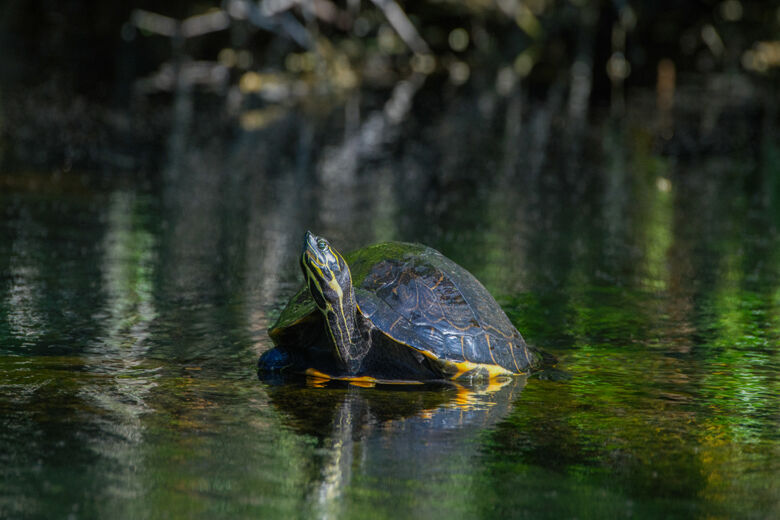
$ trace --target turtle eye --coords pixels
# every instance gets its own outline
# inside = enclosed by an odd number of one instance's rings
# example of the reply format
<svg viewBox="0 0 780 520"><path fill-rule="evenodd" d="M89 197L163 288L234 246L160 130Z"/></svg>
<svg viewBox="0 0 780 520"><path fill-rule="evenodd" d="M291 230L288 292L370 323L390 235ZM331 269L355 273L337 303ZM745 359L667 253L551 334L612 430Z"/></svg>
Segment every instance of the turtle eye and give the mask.
<svg viewBox="0 0 780 520"><path fill-rule="evenodd" d="M327 249L327 244L324 240L320 239L317 243L317 248L318 246L319 250L324 251Z"/></svg>

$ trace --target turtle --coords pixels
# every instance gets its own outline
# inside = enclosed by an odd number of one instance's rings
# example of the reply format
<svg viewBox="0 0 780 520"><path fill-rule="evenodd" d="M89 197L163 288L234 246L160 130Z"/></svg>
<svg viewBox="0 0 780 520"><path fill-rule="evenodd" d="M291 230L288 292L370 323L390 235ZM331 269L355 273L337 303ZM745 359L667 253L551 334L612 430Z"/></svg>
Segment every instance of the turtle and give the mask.
<svg viewBox="0 0 780 520"><path fill-rule="evenodd" d="M487 289L469 272L431 247L415 243L387 242L368 246L343 256L324 238L306 231L300 258L305 284L290 300L268 332L275 346L260 357L258 367L261 373L297 372L320 378L372 383L381 382L418 382L450 380L467 381L486 380L527 373L539 368L544 356L541 352L529 346Z"/></svg>

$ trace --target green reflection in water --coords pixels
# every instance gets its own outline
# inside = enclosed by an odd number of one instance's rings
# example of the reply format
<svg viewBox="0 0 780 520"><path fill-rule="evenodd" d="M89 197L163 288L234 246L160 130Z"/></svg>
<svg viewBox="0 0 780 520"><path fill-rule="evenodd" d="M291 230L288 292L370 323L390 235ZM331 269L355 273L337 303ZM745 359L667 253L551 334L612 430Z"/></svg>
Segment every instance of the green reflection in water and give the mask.
<svg viewBox="0 0 780 520"><path fill-rule="evenodd" d="M339 184L318 170L318 160L299 159L288 147L306 148L317 131L289 122L260 136L244 135L229 146L193 147L156 188L82 182L78 176L15 184L2 177L0 236L0 496L0 517L212 517L356 518L771 517L778 514L778 344L780 340L780 249L777 232L777 147L769 142L758 159L743 150L733 156L674 161L658 156L649 136L614 127L594 129L603 145L582 157L566 151L533 160L534 141L513 133L501 144L490 135L452 142L443 130L463 122L450 113L429 122L439 154L417 150L371 177L375 164L352 163L357 188ZM343 240L345 250L386 238L428 242L484 279L528 341L557 355L557 370L489 392L468 392L453 386L415 390L345 387L314 388L302 380L281 385L258 381L253 370L258 354L270 346L264 329L301 282L296 263L301 232L306 228Z"/></svg>

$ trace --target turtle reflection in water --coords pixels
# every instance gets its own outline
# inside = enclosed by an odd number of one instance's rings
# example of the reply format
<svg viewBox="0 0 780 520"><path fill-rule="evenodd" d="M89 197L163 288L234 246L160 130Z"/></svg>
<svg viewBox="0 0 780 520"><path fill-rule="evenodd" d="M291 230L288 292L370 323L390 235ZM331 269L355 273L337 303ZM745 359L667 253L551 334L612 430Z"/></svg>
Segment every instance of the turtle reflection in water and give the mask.
<svg viewBox="0 0 780 520"><path fill-rule="evenodd" d="M452 383L419 387L387 387L363 388L341 381L316 382L316 378L309 378L306 383L269 384L265 388L270 402L279 413L286 430L316 441L316 455L305 461L306 472L289 471L287 475L303 474L306 482L290 484L307 491L307 501L315 511L305 511L303 516L345 518L350 502L344 498L355 477L363 481L418 482L425 471L465 477L466 462L479 456L486 431L496 427L511 412L513 404L520 398L527 380L524 376L471 383L467 385ZM419 516L416 503L401 501L397 516L401 518ZM477 488L467 487L457 494L464 507L476 501Z"/></svg>
<svg viewBox="0 0 780 520"><path fill-rule="evenodd" d="M325 239L306 232L300 261L306 284L291 300L268 332L276 347L262 355L259 361L259 370L273 372L297 372L328 379L342 379L357 382L417 382L439 380L488 380L496 377L527 373L540 365L542 355L528 346L492 296L473 275L432 248L417 244L387 243L366 247L343 257Z"/></svg>

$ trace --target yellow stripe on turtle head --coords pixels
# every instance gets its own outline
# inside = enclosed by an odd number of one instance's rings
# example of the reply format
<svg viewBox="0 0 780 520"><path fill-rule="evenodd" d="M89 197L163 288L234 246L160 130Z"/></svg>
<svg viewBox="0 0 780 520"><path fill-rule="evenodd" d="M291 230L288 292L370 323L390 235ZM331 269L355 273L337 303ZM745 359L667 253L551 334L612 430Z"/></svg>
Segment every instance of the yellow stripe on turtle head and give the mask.
<svg viewBox="0 0 780 520"><path fill-rule="evenodd" d="M344 291L328 264L323 264L310 251L306 250L302 253L302 265L312 297L320 310L326 318L328 332L333 343L336 347L336 355L342 362L346 361L341 351L352 342L352 331L349 325L347 315L350 310L345 299ZM330 251L337 255L328 245Z"/></svg>

